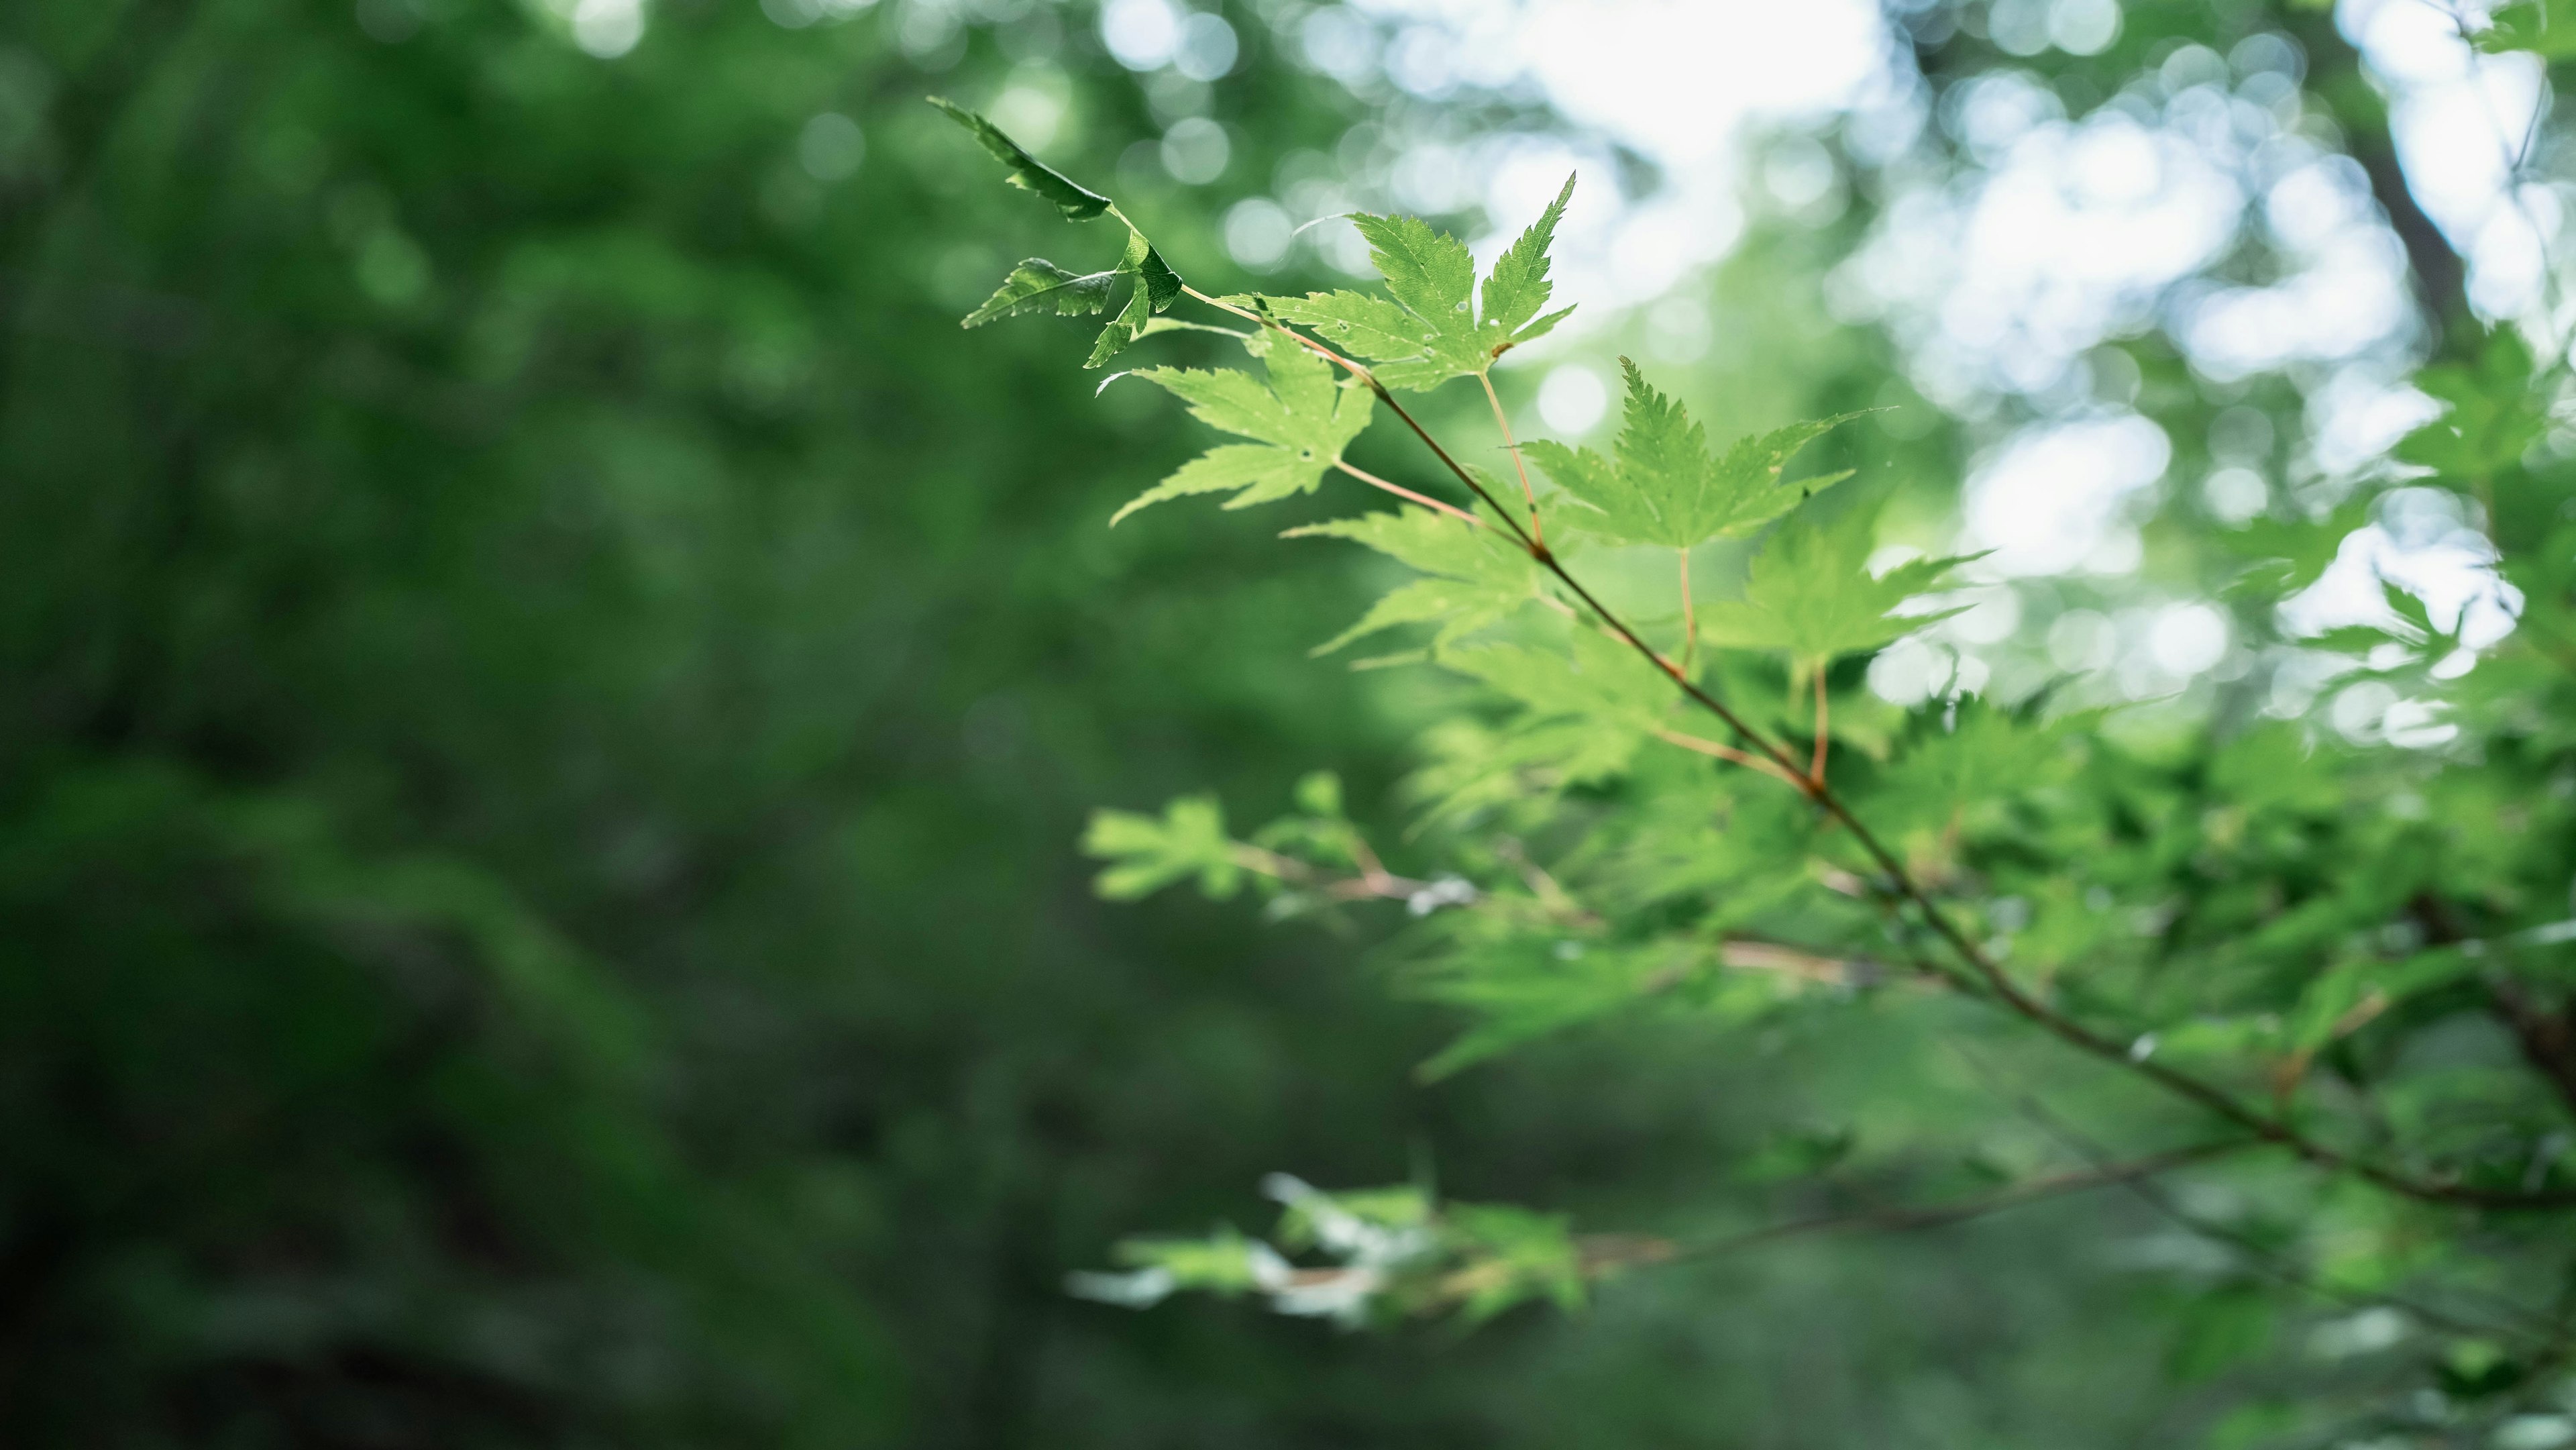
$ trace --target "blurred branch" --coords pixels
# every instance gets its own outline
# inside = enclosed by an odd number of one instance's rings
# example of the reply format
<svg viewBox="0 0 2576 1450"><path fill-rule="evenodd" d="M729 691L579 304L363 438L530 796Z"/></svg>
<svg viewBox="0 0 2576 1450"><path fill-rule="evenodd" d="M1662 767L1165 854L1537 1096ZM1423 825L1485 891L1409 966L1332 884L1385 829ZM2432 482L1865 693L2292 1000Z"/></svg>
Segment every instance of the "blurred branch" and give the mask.
<svg viewBox="0 0 2576 1450"><path fill-rule="evenodd" d="M1803 1235L1851 1230L1910 1231L1942 1227L2035 1202L2112 1185L2128 1183L2262 1145L2258 1139L2238 1138L2192 1146L2118 1163L2104 1163L2031 1178L1988 1194L1941 1204L1876 1206L1791 1220L1744 1232L1705 1241L1665 1244L1659 1261L1709 1257Z"/></svg>
<svg viewBox="0 0 2576 1450"><path fill-rule="evenodd" d="M2428 317L2436 353L2446 350L2452 333L2471 317L2465 289L2465 262L2413 194L2396 151L2385 95L2365 69L2359 51L2338 29L2332 7L2318 9L2284 0L2269 0L2264 13L2268 22L2299 45L2307 57L2306 94L2325 107L2344 136L2346 152L2362 167L2375 198L2405 251L2416 296Z"/></svg>
<svg viewBox="0 0 2576 1450"><path fill-rule="evenodd" d="M2290 1259L2237 1230L2187 1210L2148 1175L2132 1175L2115 1180L2164 1217L2193 1234L2235 1249L2254 1271L2314 1297L2354 1308L2386 1307L2409 1313L2428 1325L2457 1334L2506 1336L2532 1332L2554 1337L2555 1329L2544 1324L2538 1331L2507 1325L2468 1321L2404 1295L2349 1291L2321 1280ZM2011 1105L2015 1111L2075 1153L2107 1171L2107 1150L2032 1095L2006 1085L1992 1065L1960 1043L1951 1045L1991 1091ZM2505 1302L2497 1306L2512 1318L2530 1321L2537 1318L2525 1307Z"/></svg>

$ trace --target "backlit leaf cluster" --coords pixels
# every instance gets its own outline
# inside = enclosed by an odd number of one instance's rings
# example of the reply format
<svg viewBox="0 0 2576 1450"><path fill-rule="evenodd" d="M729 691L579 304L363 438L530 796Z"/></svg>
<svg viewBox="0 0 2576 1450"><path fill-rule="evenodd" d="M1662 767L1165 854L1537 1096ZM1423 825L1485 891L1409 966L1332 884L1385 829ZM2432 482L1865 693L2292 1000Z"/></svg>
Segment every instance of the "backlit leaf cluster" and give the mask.
<svg viewBox="0 0 2576 1450"><path fill-rule="evenodd" d="M2576 1196L2576 767L2576 469L2563 446L2569 379L2507 331L2416 379L2441 412L2403 439L2385 471L2210 538L2208 600L2228 621L2228 655L2199 683L2220 705L2177 715L2074 676L1985 691L1933 627L1959 613L1977 560L1898 537L1889 481L1795 462L1807 448L1866 465L1840 411L1719 445L1685 405L1625 361L1622 420L1608 451L1541 437L1519 448L1550 488L1527 503L1500 473L1414 449L1399 396L1474 376L1555 325L1546 251L1573 193L1570 184L1480 281L1468 248L1415 218L1360 216L1384 289L1220 298L1267 373L1155 366L1140 372L1229 436L1127 506L1222 490L1233 508L1333 489L1352 509L1289 534L1356 543L1406 570L1322 654L1370 640L1365 667L1430 666L1450 706L1418 742L1397 831L1365 832L1333 792L1245 839L1229 836L1214 801L1189 797L1159 818L1104 811L1084 844L1108 862L1099 889L1125 899L1189 879L1216 895L1252 887L1277 916L1384 917L1382 952L1404 990L1454 1015L1459 1030L1423 1071L1445 1076L1551 1035L1615 1033L1658 1018L1721 1026L1736 1046L1861 1011L1986 1014L2157 1107L2119 1117L2158 1144L2203 1141L2269 1167L2195 1166L2245 1224L2225 1262L2258 1240L2322 1274L2348 1263L2352 1303L2412 1281L2545 1262ZM1662 1249L1588 1252L1552 1218L1440 1206L1425 1194L1331 1196L1299 1187L1283 1237L1138 1241L1102 1298L1205 1288L1348 1319L1557 1299ZM2459 603L2383 579L2373 620L2304 634L2291 607L2407 489L2438 496L2480 542L2483 598L2511 627L2479 636ZM2208 1306L2176 1373L2211 1374L2263 1349L2286 1302L2240 1285ZM2098 1171L2108 1151L2056 1126L1980 1160L1987 1188ZM2399 1331L2502 1380L2557 1351L2521 1328L2452 1340L2420 1314ZM1836 1129L1809 1172L1923 1178L1920 1157ZM1946 670L1910 705L1871 684L1896 647ZM2534 1215L2474 1253L2450 1226L2500 1205ZM1047 310L1075 284L1037 271L1004 310ZM2261 670L2329 682L2310 697L2243 685ZM2546 7L2512 6L2493 43L2537 33ZM1362 510L1372 478L1414 497Z"/></svg>

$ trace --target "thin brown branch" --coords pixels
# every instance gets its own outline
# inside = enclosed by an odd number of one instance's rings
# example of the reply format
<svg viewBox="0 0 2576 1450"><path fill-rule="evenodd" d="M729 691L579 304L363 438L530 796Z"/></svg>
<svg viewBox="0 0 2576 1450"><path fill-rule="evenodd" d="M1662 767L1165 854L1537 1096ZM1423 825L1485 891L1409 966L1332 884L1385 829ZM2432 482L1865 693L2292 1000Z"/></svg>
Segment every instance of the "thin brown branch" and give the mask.
<svg viewBox="0 0 2576 1450"><path fill-rule="evenodd" d="M1826 787L1826 770L1829 747L1829 692L1826 665L1819 661L1815 676L1815 714L1812 762L1808 774L1815 789L1822 792Z"/></svg>
<svg viewBox="0 0 2576 1450"><path fill-rule="evenodd" d="M1551 915L1579 924L1597 926L1600 919L1580 904L1546 869L1531 859L1518 841L1504 837L1495 845L1496 852L1515 868L1532 894Z"/></svg>
<svg viewBox="0 0 2576 1450"><path fill-rule="evenodd" d="M1473 527L1485 528L1483 520L1450 504L1408 489L1336 458L1332 466L1365 483L1408 501L1462 521Z"/></svg>
<svg viewBox="0 0 2576 1450"><path fill-rule="evenodd" d="M1680 651L1680 666L1685 675L1690 671L1695 653L1696 633L1691 573L1691 549L1684 547L1677 550L1679 558L1679 582L1683 638Z"/></svg>
<svg viewBox="0 0 2576 1450"><path fill-rule="evenodd" d="M1513 435L1506 413L1490 380L1490 370L1476 373L1488 400L1507 449L1513 459L1528 509L1530 534L1534 543L1543 547L1544 537L1534 491L1522 452Z"/></svg>
<svg viewBox="0 0 2576 1450"><path fill-rule="evenodd" d="M1680 747L1771 775L1803 791L1808 783L1793 771L1786 770L1770 760L1724 744L1660 726L1655 731L1656 738Z"/></svg>
<svg viewBox="0 0 2576 1450"><path fill-rule="evenodd" d="M2430 1325L2453 1333L2510 1336L2518 1331L2510 1325L2471 1323L2407 1296L2346 1290L2321 1280L2284 1255L2241 1232L2191 1212L2147 1176L2123 1179L2121 1185L2158 1213L2196 1235L2236 1248L2257 1270L2295 1289L2350 1307L2387 1306L2403 1310ZM2031 1093L2004 1085L1996 1068L1977 1053L1954 1041L1951 1045L1988 1088L2064 1147L2098 1166L2107 1162L2107 1151ZM2493 1306L2527 1321L2537 1318L2527 1307L2500 1300ZM2556 1334L2556 1327L2540 1321L2540 1333Z"/></svg>
<svg viewBox="0 0 2576 1450"><path fill-rule="evenodd" d="M1774 973L1825 986L1853 988L1874 984L1887 976L1886 970L1874 962L1830 957L1786 945L1749 938L1730 938L1719 944L1718 961L1727 968Z"/></svg>

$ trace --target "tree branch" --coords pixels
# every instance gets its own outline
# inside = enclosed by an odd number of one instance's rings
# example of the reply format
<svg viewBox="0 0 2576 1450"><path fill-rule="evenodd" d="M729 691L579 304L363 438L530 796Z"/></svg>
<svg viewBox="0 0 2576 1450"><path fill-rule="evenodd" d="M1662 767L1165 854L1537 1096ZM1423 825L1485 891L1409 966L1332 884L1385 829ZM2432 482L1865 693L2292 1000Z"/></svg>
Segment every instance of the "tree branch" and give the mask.
<svg viewBox="0 0 2576 1450"><path fill-rule="evenodd" d="M1543 532L1534 493L1521 450L1513 436L1506 413L1491 382L1489 369L1477 374L1507 448L1514 462L1529 513L1530 531L1533 541L1543 545Z"/></svg>
<svg viewBox="0 0 2576 1450"><path fill-rule="evenodd" d="M1578 580L1476 480L1366 368L1280 324L1190 290L1190 295L1275 329L1340 365L1365 384L1495 516L1530 556L1621 640L1753 749L1745 754L1767 760L1849 834L1882 873L1893 894L1907 901L1966 968L1965 984L2072 1047L2143 1079L2322 1169L2346 1172L2394 1194L2426 1203L2518 1210L2576 1208L2576 1191L2513 1192L2421 1179L2335 1149L2284 1121L2252 1109L2224 1089L2138 1053L2031 996L1970 939L1901 861L1824 782L1801 771L1796 760L1646 642Z"/></svg>
<svg viewBox="0 0 2576 1450"><path fill-rule="evenodd" d="M2028 1179L1989 1194L1942 1204L1870 1207L1791 1220L1703 1242L1673 1244L1665 1257L1671 1260L1709 1257L1809 1234L1855 1230L1910 1231L1942 1227L2047 1199L2151 1178L2176 1169L2263 1145L2252 1139L2232 1139L2173 1150L2121 1163L2097 1164Z"/></svg>

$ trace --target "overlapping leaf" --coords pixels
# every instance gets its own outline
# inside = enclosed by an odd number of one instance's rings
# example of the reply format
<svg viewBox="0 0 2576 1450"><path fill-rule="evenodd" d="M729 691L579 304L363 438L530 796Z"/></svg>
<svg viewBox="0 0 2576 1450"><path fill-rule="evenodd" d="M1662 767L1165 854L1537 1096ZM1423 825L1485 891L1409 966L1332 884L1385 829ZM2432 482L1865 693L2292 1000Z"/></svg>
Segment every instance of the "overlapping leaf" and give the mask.
<svg viewBox="0 0 2576 1450"><path fill-rule="evenodd" d="M935 96L930 102L964 127L1009 168L1008 183L1035 192L1053 204L1067 221L1088 221L1108 214L1128 227L1128 243L1115 267L1080 275L1043 258L1028 258L1016 266L993 295L962 320L970 328L1004 317L1041 312L1064 316L1096 315L1106 310L1120 278L1133 279L1128 301L1099 335L1085 366L1098 367L1154 328L1154 315L1168 309L1184 290L1183 282L1144 235L1107 198L1082 187L1032 157L985 117Z"/></svg>
<svg viewBox="0 0 2576 1450"><path fill-rule="evenodd" d="M1936 589L1949 570L1975 556L1912 560L1873 578L1865 566L1874 545L1874 511L1855 508L1828 522L1794 517L1751 561L1742 598L1701 606L1698 618L1702 638L1719 647L1783 651L1802 664L1824 661L1843 654L1878 648L1957 610L1902 616L1890 613L1908 599Z"/></svg>
<svg viewBox="0 0 2576 1450"><path fill-rule="evenodd" d="M1588 628L1572 628L1561 648L1505 643L1451 649L1442 656L1442 664L1476 678L1540 716L1571 716L1642 732L1652 732L1668 715L1673 697L1669 682L1658 672L1644 667L1625 644Z"/></svg>
<svg viewBox="0 0 2576 1450"><path fill-rule="evenodd" d="M1131 229L1129 244L1115 272L1136 278L1126 306L1102 332L1084 366L1096 369L1147 332L1154 314L1167 309L1183 290L1182 280L1162 259L1142 234Z"/></svg>
<svg viewBox="0 0 2576 1450"><path fill-rule="evenodd" d="M2473 364L2445 364L2424 369L2413 379L2415 386L2445 405L2442 415L2411 432L2394 450L2399 461L2432 469L2457 483L2512 466L2550 426L2548 389L2534 383L2531 352L2518 335L2508 328L2495 332Z"/></svg>
<svg viewBox="0 0 2576 1450"><path fill-rule="evenodd" d="M1462 242L1416 218L1361 215L1354 218L1386 283L1388 298L1348 290L1259 299L1274 317L1309 328L1331 345L1368 360L1379 381L1392 388L1423 391L1454 378L1484 373L1503 352L1552 330L1571 308L1540 316L1552 292L1547 251L1575 183L1570 176L1560 194L1499 260L1485 283L1479 312L1473 256Z"/></svg>
<svg viewBox="0 0 2576 1450"><path fill-rule="evenodd" d="M1338 384L1330 364L1301 347L1269 346L1267 338L1255 337L1247 347L1266 360L1268 385L1240 370L1145 369L1134 374L1180 396L1199 420L1254 442L1217 446L1120 508L1112 523L1150 504L1194 493L1234 491L1225 507L1240 508L1312 490L1369 421L1373 398L1365 389Z"/></svg>
<svg viewBox="0 0 2576 1450"><path fill-rule="evenodd" d="M1547 440L1532 441L1524 449L1564 490L1591 510L1573 517L1577 527L1614 542L1690 549L1715 538L1745 535L1849 474L1829 473L1784 486L1779 478L1789 458L1802 446L1858 414L1820 419L1741 440L1721 457L1710 453L1704 431L1681 404L1650 387L1631 361L1621 359L1627 385L1623 429L1615 445L1615 459Z"/></svg>
<svg viewBox="0 0 2576 1450"><path fill-rule="evenodd" d="M1425 575L1381 597L1361 620L1314 652L1327 654L1368 635L1403 624L1438 624L1435 649L1496 623L1532 598L1532 568L1525 554L1496 532L1413 506L1393 512L1378 512L1289 531L1289 537L1329 537L1349 539L1397 559Z"/></svg>

